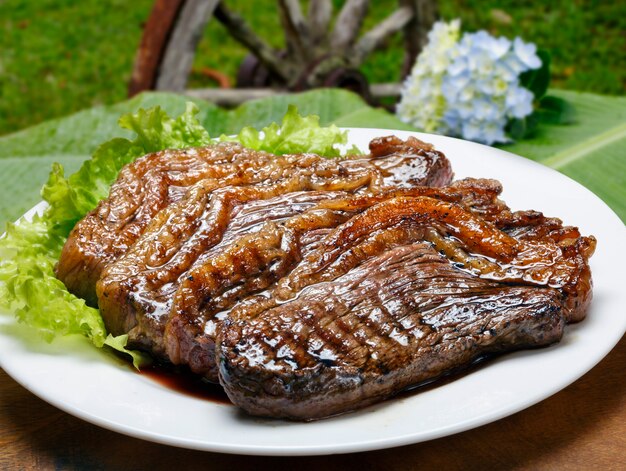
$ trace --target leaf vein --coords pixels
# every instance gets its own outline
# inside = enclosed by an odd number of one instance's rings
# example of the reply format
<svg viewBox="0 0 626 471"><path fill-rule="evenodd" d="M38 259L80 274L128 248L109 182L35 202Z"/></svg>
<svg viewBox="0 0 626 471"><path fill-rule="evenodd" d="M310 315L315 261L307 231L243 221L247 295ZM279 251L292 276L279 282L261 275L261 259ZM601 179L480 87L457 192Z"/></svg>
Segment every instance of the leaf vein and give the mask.
<svg viewBox="0 0 626 471"><path fill-rule="evenodd" d="M584 157L592 153L621 139L626 138L626 122L620 125L612 128L601 134L592 137L586 140L581 142L574 146L553 155L544 161L544 164L556 169L560 169L571 163Z"/></svg>

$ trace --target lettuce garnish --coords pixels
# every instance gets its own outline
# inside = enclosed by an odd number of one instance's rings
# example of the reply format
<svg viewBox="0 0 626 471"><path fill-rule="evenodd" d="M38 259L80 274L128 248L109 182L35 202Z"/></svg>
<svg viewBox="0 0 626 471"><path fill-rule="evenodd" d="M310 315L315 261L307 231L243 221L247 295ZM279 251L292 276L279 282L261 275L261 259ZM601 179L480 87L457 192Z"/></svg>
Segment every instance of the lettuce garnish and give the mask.
<svg viewBox="0 0 626 471"><path fill-rule="evenodd" d="M327 127L319 127L319 117L315 115L300 116L295 106L290 104L281 124L273 123L259 131L252 127L245 127L233 138L222 135L220 140L239 141L243 146L276 154L299 153L313 153L328 157L336 157L340 155L340 151L335 145L347 143L347 134L342 132L334 125Z"/></svg>
<svg viewBox="0 0 626 471"><path fill-rule="evenodd" d="M66 178L61 164L54 164L48 179L42 190L42 197L49 205L42 216L37 215L30 222L23 218L17 223L7 223L6 233L0 238L0 310L14 313L18 321L34 328L49 342L56 336L75 334L85 335L97 348L107 345L116 350L129 354L137 368L149 360L146 355L125 348L127 336L114 337L108 334L98 310L86 305L85 301L69 293L61 281L55 278L53 270L66 239L74 225L108 195L109 189L123 166L148 153L171 148L181 148L205 145L211 142L209 134L196 117L198 110L194 104L188 103L185 112L176 118L169 117L159 106L147 110L141 109L135 113L123 115L118 122L120 126L135 133L135 139L116 138L102 144L77 172ZM300 116L295 107L290 106L281 125L273 123L259 131L250 127L245 128L234 138L220 138L237 141L249 148L268 151L277 154L311 152L330 157L339 156L337 145L347 144L347 135L335 126L321 127L317 116Z"/></svg>

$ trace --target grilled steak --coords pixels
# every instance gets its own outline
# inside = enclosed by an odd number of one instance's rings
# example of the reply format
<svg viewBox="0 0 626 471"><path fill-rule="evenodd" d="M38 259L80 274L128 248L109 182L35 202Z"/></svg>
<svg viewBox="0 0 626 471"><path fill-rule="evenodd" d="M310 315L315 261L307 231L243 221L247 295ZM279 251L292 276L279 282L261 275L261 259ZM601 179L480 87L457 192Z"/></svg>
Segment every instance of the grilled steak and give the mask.
<svg viewBox="0 0 626 471"><path fill-rule="evenodd" d="M549 345L561 338L565 324L583 319L591 297L591 276L588 263L596 240L536 211L512 211L498 198L503 187L495 180L467 179L450 184L452 173L448 160L430 145L413 138L386 137L371 141L369 155L331 160L310 154L277 156L228 143L183 151L167 151L146 156L125 167L108 198L74 227L55 271L71 291L98 305L107 327L115 335L129 333L129 346L144 349L171 363L188 365L192 371L222 384L232 401L252 414L302 420L321 418L366 406L492 353Z"/></svg>
<svg viewBox="0 0 626 471"><path fill-rule="evenodd" d="M319 245L330 230L347 221L353 216L380 202L399 196L428 196L446 201L457 202L475 213L512 227L544 220L532 214L530 218L512 212L497 198L501 190L499 183L492 180L467 179L442 188L421 187L388 191L381 193L323 200L317 205L291 218L265 225L258 232L240 237L228 244L221 244L208 254L180 279L180 286L168 307L171 312L165 328L165 346L168 359L175 364L188 364L193 372L204 375L213 382L218 380L214 348L215 338L226 312L242 298L267 288L291 271L305 256Z"/></svg>
<svg viewBox="0 0 626 471"><path fill-rule="evenodd" d="M180 150L168 150L147 155L124 167L121 171L116 182L112 185L109 196L75 226L64 247L55 274L72 293L86 300L92 305L96 305L95 285L105 265L116 259L132 245L158 211L172 203L181 199L188 187L206 178L218 179L220 185L243 184L262 180L267 177L265 170L275 159L273 155L251 151L235 144L225 143L210 147Z"/></svg>
<svg viewBox="0 0 626 471"><path fill-rule="evenodd" d="M543 219L533 212L506 215L510 225L502 230L458 205L424 197L399 197L377 204L334 229L292 271L267 292L242 301L231 312L218 331L217 348L220 379L231 400L252 414L295 419L321 418L359 408L385 398L425 380L434 378L486 354L547 345L560 340L565 323L582 319L591 296L591 282L588 261L595 247L595 239L580 236L575 228L562 228L557 220Z"/></svg>
<svg viewBox="0 0 626 471"><path fill-rule="evenodd" d="M105 266L118 258L136 241L156 214L171 203L181 200L189 187L204 179L211 179L214 188L236 185L244 185L272 181L282 177L296 166L321 159L312 155L278 156L248 149L233 143L221 143L216 145L202 148L162 151L141 158L123 168L107 199L100 202L97 207L75 226L64 247L55 273L70 291L93 305L97 304L95 285ZM450 181L452 174L449 163L444 155L434 150L431 145L411 138L405 142L393 137L375 139L370 145L371 155L344 160L332 159L321 175L326 177L334 171L336 178L374 178L371 174L372 164L379 170L378 178L392 178L400 185L443 185Z"/></svg>
<svg viewBox="0 0 626 471"><path fill-rule="evenodd" d="M221 183L214 179L203 180L194 185L183 200L171 204L156 215L144 233L127 252L103 271L97 289L99 307L108 329L115 334L129 333L131 345L149 350L159 356L166 357L162 342L163 330L170 311L173 295L181 281L191 276L187 273L195 266L212 259L225 247L230 247L241 234L258 231L267 221L276 222L302 212L321 201L360 192L375 193L385 188L447 183L452 176L448 160L429 145L415 139L404 142L394 138L381 138L371 142L371 156L342 160L331 160L313 155L287 156L274 160L263 169L264 179L258 184L220 187ZM287 273L272 266L267 269L283 275Z"/></svg>

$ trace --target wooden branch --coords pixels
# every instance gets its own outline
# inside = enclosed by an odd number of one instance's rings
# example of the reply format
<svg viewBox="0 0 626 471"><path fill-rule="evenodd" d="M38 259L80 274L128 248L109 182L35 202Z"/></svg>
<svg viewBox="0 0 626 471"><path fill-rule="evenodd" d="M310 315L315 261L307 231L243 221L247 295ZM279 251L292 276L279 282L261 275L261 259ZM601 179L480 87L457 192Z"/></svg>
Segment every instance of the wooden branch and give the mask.
<svg viewBox="0 0 626 471"><path fill-rule="evenodd" d="M207 100L221 106L231 107L236 106L246 101L274 96L289 93L287 89L260 88L238 89L228 89L209 88L205 89L189 89L185 90L184 94L191 97ZM401 84L397 83L388 83L371 85L371 95L376 98L389 97L398 97L400 94Z"/></svg>
<svg viewBox="0 0 626 471"><path fill-rule="evenodd" d="M403 78L409 74L418 55L427 43L427 37L428 33L432 28L438 16L438 9L436 0L400 0L400 5L410 7L414 13L412 20L404 27L405 56L402 71Z"/></svg>
<svg viewBox="0 0 626 471"><path fill-rule="evenodd" d="M140 92L154 88L160 63L163 57L170 31L172 30L183 4L183 0L156 0L146 24L137 53L127 94L131 97Z"/></svg>
<svg viewBox="0 0 626 471"><path fill-rule="evenodd" d="M306 22L302 12L299 0L279 0L280 7L284 9L292 23L300 28L306 29Z"/></svg>
<svg viewBox="0 0 626 471"><path fill-rule="evenodd" d="M367 12L369 5L369 0L347 0L339 14L332 34L331 40L332 50L340 54L348 49L354 43L362 25L363 20Z"/></svg>
<svg viewBox="0 0 626 471"><path fill-rule="evenodd" d="M255 34L251 28L242 17L233 12L220 1L215 11L215 16L228 30L232 37L249 49L265 66L274 76L286 83L294 76L293 67L278 56L276 50Z"/></svg>
<svg viewBox="0 0 626 471"><path fill-rule="evenodd" d="M303 16L300 6L299 0L278 0L279 10L281 22L283 26L288 57L296 62L303 63L312 58L312 45L309 36L308 26Z"/></svg>
<svg viewBox="0 0 626 471"><path fill-rule="evenodd" d="M253 88L247 89L229 89L208 88L204 89L189 89L185 90L184 94L190 97L202 99L212 102L220 106L233 107L238 105L246 101L269 97L272 96L289 93L287 89L261 88L257 89Z"/></svg>
<svg viewBox="0 0 626 471"><path fill-rule="evenodd" d="M308 16L308 26L311 43L314 47L324 45L328 40L328 30L332 16L333 9L332 0L310 0L307 16Z"/></svg>
<svg viewBox="0 0 626 471"><path fill-rule="evenodd" d="M400 97L402 87L402 83L385 83L379 84L370 85L371 92L373 97L377 98L390 97Z"/></svg>
<svg viewBox="0 0 626 471"><path fill-rule="evenodd" d="M316 88L324 86L324 82L330 73L336 70L348 68L350 66L346 58L342 55L329 55L317 64L309 71L304 79L305 81L305 88Z"/></svg>
<svg viewBox="0 0 626 471"><path fill-rule="evenodd" d="M159 90L167 90L180 91L184 90L193 64L196 48L206 25L217 5L220 0L186 0L176 22L159 68L159 74L154 87Z"/></svg>
<svg viewBox="0 0 626 471"><path fill-rule="evenodd" d="M358 67L365 59L368 55L382 44L386 38L400 30L413 18L413 10L406 6L398 9L375 27L361 37L353 49L353 53L348 56L353 67Z"/></svg>

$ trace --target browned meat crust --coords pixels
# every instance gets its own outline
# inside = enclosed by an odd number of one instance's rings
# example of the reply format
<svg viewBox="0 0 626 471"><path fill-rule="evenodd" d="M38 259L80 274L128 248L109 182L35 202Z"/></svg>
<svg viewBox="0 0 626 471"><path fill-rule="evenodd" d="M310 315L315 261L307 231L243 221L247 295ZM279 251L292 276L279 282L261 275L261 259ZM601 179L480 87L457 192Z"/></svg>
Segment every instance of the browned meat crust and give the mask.
<svg viewBox="0 0 626 471"><path fill-rule="evenodd" d="M263 225L260 231L238 238L233 244L222 244L200 263L195 263L193 268L180 281L180 286L168 307L170 314L165 330L165 346L168 358L175 364L187 364L196 373L205 375L209 380L218 381L214 353L215 337L225 313L242 298L267 288L291 271L307 254L315 249L332 229L345 222L355 215L379 203L397 197L428 196L446 201L457 202L479 214L509 223L514 217L506 206L497 198L501 190L500 184L492 180L467 179L442 188L420 187L386 191L373 195L365 195L321 200L317 205L287 220Z"/></svg>
<svg viewBox="0 0 626 471"><path fill-rule="evenodd" d="M171 204L156 215L145 232L123 256L104 270L97 288L100 310L108 329L115 334L129 333L130 344L145 348L160 356L166 356L162 344L163 329L171 308L173 294L190 269L214 257L218 250L229 245L235 237L245 232L254 232L266 222L286 218L304 211L321 200L340 197L359 192L375 193L385 188L410 186L450 181L451 172L448 160L425 143L412 139L405 142L394 138L380 138L372 142L372 154L361 158L332 160L313 155L285 156L276 159L263 168L264 180L254 185L222 187L222 180L208 179L198 182L180 202ZM309 195L288 195L301 191L313 192Z"/></svg>
<svg viewBox="0 0 626 471"><path fill-rule="evenodd" d="M570 228L541 229L541 225L514 229L508 234L458 205L425 197L398 197L375 205L336 228L270 291L238 303L218 332L217 349L220 379L232 401L252 414L301 419L318 418L352 410L382 399L422 381L436 377L488 353L547 345L560 339L565 322L582 319L591 295L591 279L587 261L595 246L595 239L561 237L578 232ZM525 219L523 212L510 220ZM545 225L557 224L546 218Z"/></svg>
<svg viewBox="0 0 626 471"><path fill-rule="evenodd" d="M66 242L56 269L56 275L72 293L86 300L91 305L97 305L95 286L105 266L123 255L143 232L152 219L160 210L181 199L191 186L204 179L211 179L214 189L231 185L238 186L273 181L283 176L297 161L301 164L321 158L314 156L278 156L244 148L234 143L221 143L209 147L158 152L141 158L123 168L107 199L100 202L98 207L77 224ZM371 155L344 160L338 159L329 160L326 173L339 170L353 173L360 169L363 176L363 167L379 166L378 179L394 180L400 185L444 185L452 179L452 173L448 160L428 144L412 138L405 142L393 137L375 139L371 144ZM378 158L394 155L379 162ZM382 183L371 181L372 186Z"/></svg>

